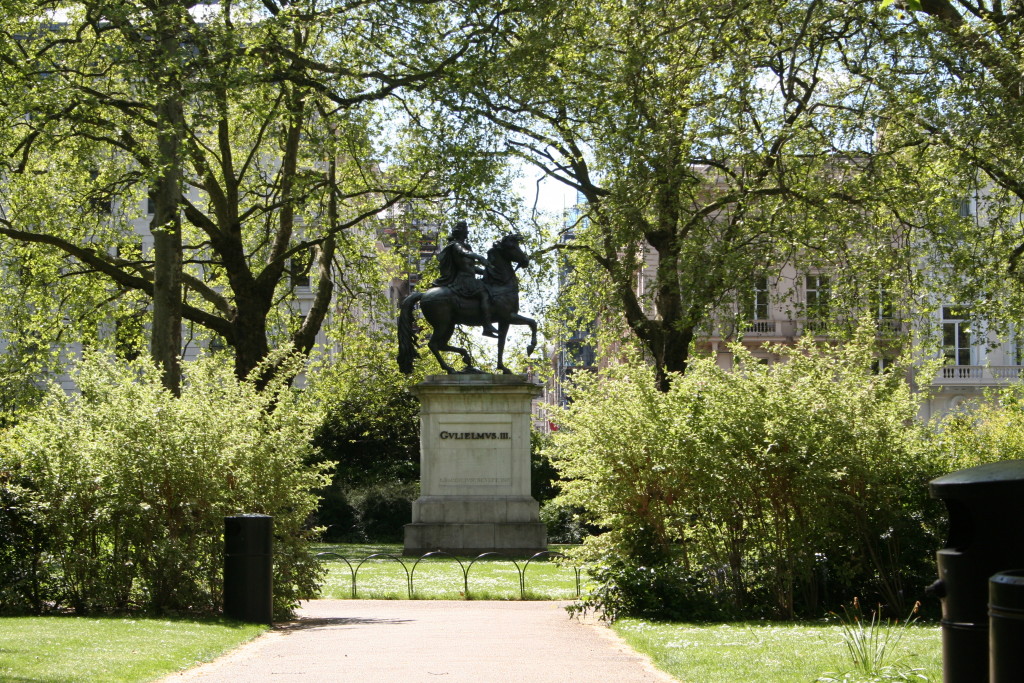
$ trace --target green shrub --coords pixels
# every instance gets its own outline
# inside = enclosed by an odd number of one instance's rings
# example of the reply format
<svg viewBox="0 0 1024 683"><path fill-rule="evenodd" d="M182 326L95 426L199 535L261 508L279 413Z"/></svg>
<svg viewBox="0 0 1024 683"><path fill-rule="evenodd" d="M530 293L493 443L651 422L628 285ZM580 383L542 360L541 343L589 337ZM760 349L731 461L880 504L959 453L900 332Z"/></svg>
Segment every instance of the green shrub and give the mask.
<svg viewBox="0 0 1024 683"><path fill-rule="evenodd" d="M275 384L259 393L251 383L237 381L225 362L207 358L188 365L180 399L162 388L157 370L145 362L117 362L96 355L84 358L74 376L81 393L68 396L55 386L42 406L6 433L0 460L0 484L21 498L26 521L46 531L47 539L42 553L53 588L46 600L83 612L143 610L163 614L213 612L221 606L224 516L256 512L273 516L275 533L274 560L275 614L285 616L301 598L314 596L323 573L306 550L313 533L304 524L317 503L313 491L325 483L320 467L303 465L315 416L286 386Z"/></svg>
<svg viewBox="0 0 1024 683"><path fill-rule="evenodd" d="M725 618L733 615L729 602L722 600L722 589L705 574L690 572L683 563L670 558L653 565L646 565L621 553L612 543L605 547L603 554L595 556L592 552L603 545L599 542L592 542L588 572L593 580L594 589L569 608L570 613L586 613L593 610L603 619L614 622L620 616L630 616L691 621Z"/></svg>
<svg viewBox="0 0 1024 683"><path fill-rule="evenodd" d="M546 526L548 543L565 544L581 544L585 538L593 533L594 529L584 523L581 517L583 513L581 509L565 505L557 500L549 500L540 504L540 519Z"/></svg>
<svg viewBox="0 0 1024 683"><path fill-rule="evenodd" d="M392 482L372 485L355 489L349 492L348 499L355 513L356 528L363 541L382 542L401 542L404 538L404 525L412 521L412 503L418 497L419 483Z"/></svg>
<svg viewBox="0 0 1024 683"><path fill-rule="evenodd" d="M317 526L323 528L322 540L329 542L343 542L348 543L363 542L364 538L359 528L357 513L354 507L350 504L348 491L338 484L332 484L318 491L319 504L312 518Z"/></svg>
<svg viewBox="0 0 1024 683"><path fill-rule="evenodd" d="M597 530L584 522L581 515L583 511L556 499L559 490L558 471L544 450L550 445L550 437L536 430L531 430L531 491L533 496L540 504L540 520L546 525L548 542L560 544L580 544L585 537L593 533Z"/></svg>
<svg viewBox="0 0 1024 683"><path fill-rule="evenodd" d="M555 419L560 424L548 453L562 477L562 504L583 508L589 521L610 530L584 543L583 557L610 567L619 593L645 588L633 578L637 569L676 566L693 580L687 587L728 606L728 611L752 617L820 616L833 599L852 594L875 596L898 611L912 605L935 572L930 560L939 540L933 534L942 509L927 497L927 481L944 471L929 445L929 434L917 420L917 399L898 373L873 374L871 344L863 340L840 347L817 347L806 341L793 348L774 348L786 362L761 365L739 346L734 348L736 367L730 372L717 367L712 359L696 359L666 394L657 390L650 370L642 365L623 365L595 378L583 378L570 408ZM616 604L631 605L643 598L618 595ZM666 614L679 610L671 601L663 605ZM666 601L680 591L665 590Z"/></svg>
<svg viewBox="0 0 1024 683"><path fill-rule="evenodd" d="M48 532L35 521L30 513L31 494L28 488L29 482L0 467L0 612L27 613L40 613L46 609L48 597L54 592L45 564L49 555Z"/></svg>
<svg viewBox="0 0 1024 683"><path fill-rule="evenodd" d="M530 435L531 439L530 447L531 465L531 491L534 498L542 505L558 495L558 471L544 452L549 444L550 437L533 428Z"/></svg>
<svg viewBox="0 0 1024 683"><path fill-rule="evenodd" d="M351 542L394 540L402 536L401 525L411 521L411 499L406 500L419 478L419 403L405 389L406 379L390 359L354 354L355 358L320 369L311 380L311 390L324 405L324 419L316 426L309 463L330 462L334 465L330 484L320 491L320 501L315 517L317 524L326 528L325 540ZM403 509L407 515L398 522Z"/></svg>
<svg viewBox="0 0 1024 683"><path fill-rule="evenodd" d="M973 405L969 411L955 412L945 417L941 425L941 437L936 447L950 462L950 470L963 469L990 462L1017 459L1024 459L1024 384L1011 384L987 395Z"/></svg>

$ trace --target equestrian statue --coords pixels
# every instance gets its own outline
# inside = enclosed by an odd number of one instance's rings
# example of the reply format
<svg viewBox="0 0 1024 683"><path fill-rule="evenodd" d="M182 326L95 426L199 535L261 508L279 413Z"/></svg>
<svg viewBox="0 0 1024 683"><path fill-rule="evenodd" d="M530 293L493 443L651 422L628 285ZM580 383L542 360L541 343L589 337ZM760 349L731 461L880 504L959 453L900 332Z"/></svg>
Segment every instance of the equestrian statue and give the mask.
<svg viewBox="0 0 1024 683"><path fill-rule="evenodd" d="M411 373L416 355L416 341L413 323L413 310L417 303L432 329L427 345L447 374L481 372L472 366L472 358L466 349L448 345L457 325L482 326L484 335L498 338L497 369L506 375L512 372L502 364L505 342L509 325L528 325L531 330L531 340L527 349L528 356L536 346L537 325L535 321L519 314L519 285L516 273L517 266L527 267L530 259L521 249L522 237L518 234L508 234L495 242L484 257L473 252L468 241L468 227L465 221L459 221L452 229L448 243L438 255L441 274L425 292L416 292L405 298L401 305L398 326L399 347L398 362L400 370L406 374ZM459 353L466 367L458 372L441 357L441 351Z"/></svg>

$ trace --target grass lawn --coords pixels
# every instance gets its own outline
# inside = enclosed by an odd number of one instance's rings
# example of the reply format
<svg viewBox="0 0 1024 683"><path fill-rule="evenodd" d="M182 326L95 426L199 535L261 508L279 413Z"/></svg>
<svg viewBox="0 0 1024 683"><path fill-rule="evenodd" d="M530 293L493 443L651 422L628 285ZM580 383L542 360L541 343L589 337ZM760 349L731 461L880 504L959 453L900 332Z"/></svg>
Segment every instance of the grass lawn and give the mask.
<svg viewBox="0 0 1024 683"><path fill-rule="evenodd" d="M894 666L887 678L854 675L839 625L819 623L736 622L720 624L670 623L624 618L612 626L633 648L650 656L655 664L679 680L689 683L776 683L836 680L849 683L865 681L941 681L941 638L938 626L916 624L902 630L902 639L886 663ZM5 683L122 682L150 681L212 659L265 631L264 626L221 621L68 617L0 617L0 680ZM357 578L358 598L407 599L407 570L412 572L418 558L402 558L403 565L391 558L368 560L359 567ZM413 581L416 599L465 599L463 569L452 558L426 559L415 566ZM475 562L469 572L470 599L520 599L519 572L508 559ZM574 599L576 576L571 566L548 561L532 561L524 573L528 599ZM380 552L400 556L401 545L317 544L312 552L335 552L347 558L354 569L368 555ZM344 561L327 561L329 572L321 598L351 598L352 574ZM461 558L462 567L468 567L472 558ZM526 560L518 560L521 570Z"/></svg>
<svg viewBox="0 0 1024 683"><path fill-rule="evenodd" d="M220 621L202 621L132 618L99 618L64 616L40 617L0 617L0 681L7 683L54 683L77 682L101 683L149 681L214 658L263 632L266 626Z"/></svg>
<svg viewBox="0 0 1024 683"><path fill-rule="evenodd" d="M667 623L625 618L614 624L613 629L635 649L646 654L662 669L681 681L688 683L785 683L835 679L842 681L941 681L941 635L938 625L913 625L907 628L889 663L895 666L889 677L858 676L852 672L852 664L844 646L840 629L837 625L758 622L714 624ZM916 669L909 677L899 677L897 671L908 675L910 669Z"/></svg>
<svg viewBox="0 0 1024 683"><path fill-rule="evenodd" d="M360 561L372 554L381 553L401 557L402 548L400 544L361 545L355 544L315 544L313 553L332 552L346 557L352 568L335 558L323 558L329 570L320 598L347 599L352 598L352 572L356 570L356 596L361 599L408 599L408 577L411 575L415 599L466 599L464 570L468 570L469 598L474 599L520 599L519 571L523 571L527 599L542 600L567 600L576 598L576 575L571 565L543 559L533 560L526 566L526 559L516 559L519 568L509 559L482 559L470 565L474 558L459 558L460 564L448 556L431 557L418 562L416 558L401 558L401 563L386 557L371 559L359 566ZM557 551L564 547L552 545L550 550Z"/></svg>

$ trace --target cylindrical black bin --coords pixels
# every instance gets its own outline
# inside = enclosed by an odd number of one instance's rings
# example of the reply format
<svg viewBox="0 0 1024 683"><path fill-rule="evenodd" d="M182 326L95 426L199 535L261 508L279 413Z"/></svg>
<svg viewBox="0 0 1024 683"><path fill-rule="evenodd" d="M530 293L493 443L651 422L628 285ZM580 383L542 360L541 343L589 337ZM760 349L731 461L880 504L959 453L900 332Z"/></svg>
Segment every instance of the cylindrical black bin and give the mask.
<svg viewBox="0 0 1024 683"><path fill-rule="evenodd" d="M224 616L252 623L272 623L273 609L273 591L272 584L273 562L272 554L273 534L273 518L265 515L239 515L225 518L224 595Z"/></svg>
<svg viewBox="0 0 1024 683"><path fill-rule="evenodd" d="M1024 680L1024 569L999 572L991 577L989 583L989 605L990 643L989 647L990 663L990 683L1019 683Z"/></svg>
<svg viewBox="0 0 1024 683"><path fill-rule="evenodd" d="M943 680L947 683L978 683L989 679L988 580L994 573L1024 567L1024 526L1018 522L1024 515L1024 459L987 464L955 472L933 480L930 484L931 496L945 501L949 512L950 531L947 546L937 552L939 580L935 591L942 599Z"/></svg>

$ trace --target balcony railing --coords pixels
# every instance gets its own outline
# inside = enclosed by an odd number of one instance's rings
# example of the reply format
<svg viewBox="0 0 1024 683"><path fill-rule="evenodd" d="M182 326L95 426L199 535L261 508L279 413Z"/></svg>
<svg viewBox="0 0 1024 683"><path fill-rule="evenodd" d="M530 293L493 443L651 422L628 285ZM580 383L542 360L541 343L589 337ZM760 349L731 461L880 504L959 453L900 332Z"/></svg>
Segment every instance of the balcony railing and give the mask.
<svg viewBox="0 0 1024 683"><path fill-rule="evenodd" d="M751 337L763 337L778 336L778 321L772 320L755 320L741 327L740 331L744 336Z"/></svg>
<svg viewBox="0 0 1024 683"><path fill-rule="evenodd" d="M816 319L800 320L799 325L800 334L806 334L809 332L816 336L824 336L829 326L829 322L825 320Z"/></svg>
<svg viewBox="0 0 1024 683"><path fill-rule="evenodd" d="M962 365L952 365L941 367L933 383L940 384L993 384L1024 379L1024 366L984 366Z"/></svg>
<svg viewBox="0 0 1024 683"><path fill-rule="evenodd" d="M718 320L707 323L699 329L698 336L706 338L717 337L721 338L734 333L748 338L786 338L808 334L821 338L829 336L831 325L835 323L841 326L852 327L856 321L845 319L836 320L779 318L780 319L761 319L736 323L736 327L730 329L728 321ZM878 335L887 338L906 333L907 326L901 319L879 318L876 322Z"/></svg>

